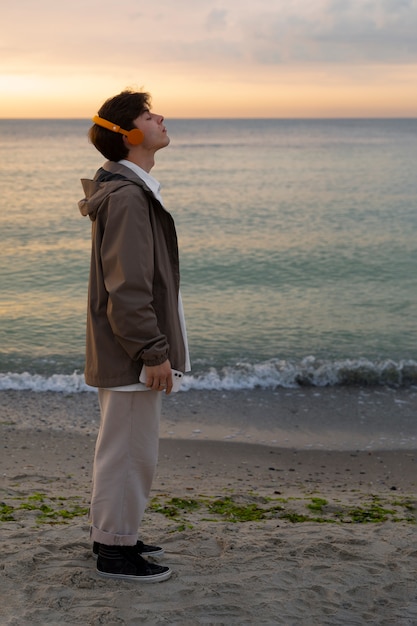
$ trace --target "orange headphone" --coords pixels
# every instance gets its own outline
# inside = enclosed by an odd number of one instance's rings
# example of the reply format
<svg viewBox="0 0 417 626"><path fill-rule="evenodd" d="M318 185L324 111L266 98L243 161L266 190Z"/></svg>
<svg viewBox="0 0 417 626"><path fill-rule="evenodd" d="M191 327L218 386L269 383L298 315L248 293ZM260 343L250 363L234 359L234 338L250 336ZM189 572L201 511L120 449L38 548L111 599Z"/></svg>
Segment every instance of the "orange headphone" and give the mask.
<svg viewBox="0 0 417 626"><path fill-rule="evenodd" d="M123 129L118 125L115 124L96 115L91 119L94 123L116 133L120 133L127 137L128 142L132 145L136 146L143 142L144 136L143 132L137 128L127 131Z"/></svg>

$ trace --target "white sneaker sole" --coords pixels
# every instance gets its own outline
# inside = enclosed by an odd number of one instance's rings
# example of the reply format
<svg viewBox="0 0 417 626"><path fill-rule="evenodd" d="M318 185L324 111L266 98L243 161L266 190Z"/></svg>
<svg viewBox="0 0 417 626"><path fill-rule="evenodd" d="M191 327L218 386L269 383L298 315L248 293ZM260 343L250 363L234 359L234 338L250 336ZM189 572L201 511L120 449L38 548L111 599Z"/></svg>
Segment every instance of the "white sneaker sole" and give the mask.
<svg viewBox="0 0 417 626"><path fill-rule="evenodd" d="M117 579L131 581L146 583L152 583L161 582L166 580L170 578L173 572L170 568L168 571L158 574L144 576L136 575L131 575L117 574L102 572L97 569L97 573L101 576L107 578Z"/></svg>

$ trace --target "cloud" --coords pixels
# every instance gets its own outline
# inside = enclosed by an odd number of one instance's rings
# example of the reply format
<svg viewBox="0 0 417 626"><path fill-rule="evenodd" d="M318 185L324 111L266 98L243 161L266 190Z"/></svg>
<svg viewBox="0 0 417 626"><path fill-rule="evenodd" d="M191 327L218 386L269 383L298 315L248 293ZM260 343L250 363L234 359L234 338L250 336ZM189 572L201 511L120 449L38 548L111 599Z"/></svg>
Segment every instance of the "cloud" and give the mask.
<svg viewBox="0 0 417 626"><path fill-rule="evenodd" d="M261 64L324 63L415 63L417 59L417 0L368 0L364 2L360 0L329 0L325 2L314 2L302 10L300 3L288 4L284 10L269 10L252 17L242 19L242 28L251 58Z"/></svg>
<svg viewBox="0 0 417 626"><path fill-rule="evenodd" d="M208 31L214 31L216 32L220 30L224 30L227 26L226 17L227 19L227 11L224 10L212 9L207 16L205 24Z"/></svg>
<svg viewBox="0 0 417 626"><path fill-rule="evenodd" d="M74 0L70 3L61 3L54 0L22 0L14 3L9 2L2 10L2 48L0 52L0 63L4 71L50 71L55 67L79 67L81 73L91 66L95 71L122 68L140 73L144 68L160 63L193 67L209 68L233 71L236 67L261 66L291 67L316 64L382 64L417 63L417 0L282 0L260 0L248 4L240 0L175 0L160 0L156 5L146 4L138 9L137 0L125 0L122 6L108 0Z"/></svg>

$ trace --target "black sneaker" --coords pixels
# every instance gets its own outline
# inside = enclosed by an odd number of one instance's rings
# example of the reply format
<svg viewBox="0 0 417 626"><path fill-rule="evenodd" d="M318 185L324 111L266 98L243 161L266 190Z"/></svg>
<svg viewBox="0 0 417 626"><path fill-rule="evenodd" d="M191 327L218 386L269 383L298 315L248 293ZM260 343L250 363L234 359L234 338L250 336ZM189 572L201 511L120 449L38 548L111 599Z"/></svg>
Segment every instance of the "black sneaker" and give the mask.
<svg viewBox="0 0 417 626"><path fill-rule="evenodd" d="M138 554L144 557L161 557L164 555L164 551L161 547L146 544L139 540L134 547L136 548ZM93 542L93 554L96 558L98 556L100 543L96 542Z"/></svg>
<svg viewBox="0 0 417 626"><path fill-rule="evenodd" d="M111 578L150 583L155 582L160 582L166 580L173 574L169 567L161 566L150 563L140 556L136 550L136 546L107 546L100 543L97 564L97 571L101 576Z"/></svg>

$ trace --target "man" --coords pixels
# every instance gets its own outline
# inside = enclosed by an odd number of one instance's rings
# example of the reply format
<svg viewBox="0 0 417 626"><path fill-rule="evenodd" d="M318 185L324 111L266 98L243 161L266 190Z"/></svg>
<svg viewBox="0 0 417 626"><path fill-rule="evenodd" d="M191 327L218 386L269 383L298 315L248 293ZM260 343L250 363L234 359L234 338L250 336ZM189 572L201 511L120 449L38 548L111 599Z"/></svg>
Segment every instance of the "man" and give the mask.
<svg viewBox="0 0 417 626"><path fill-rule="evenodd" d="M150 97L146 93L125 91L103 103L89 132L89 139L108 161L97 172L93 180L81 180L86 197L79 204L80 212L92 220L92 249L88 297L85 377L87 384L98 387L101 418L95 453L90 518L93 550L97 555L97 570L102 576L148 582L167 580L172 573L170 569L147 561L143 556L162 556L162 548L147 545L138 539L138 531L148 499L157 461L162 391L169 395L173 386L173 374L189 370L188 348L179 285L179 268L177 239L173 219L163 206L158 183L149 173L154 164L155 153L170 143L163 117L150 111Z"/></svg>

